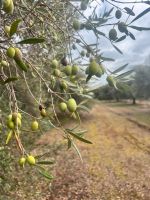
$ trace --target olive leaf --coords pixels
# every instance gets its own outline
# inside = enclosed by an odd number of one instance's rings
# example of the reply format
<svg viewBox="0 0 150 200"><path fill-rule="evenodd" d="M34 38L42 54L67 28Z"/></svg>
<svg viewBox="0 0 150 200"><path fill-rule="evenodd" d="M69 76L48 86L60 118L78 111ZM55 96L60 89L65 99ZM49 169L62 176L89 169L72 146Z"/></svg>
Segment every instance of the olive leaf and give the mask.
<svg viewBox="0 0 150 200"><path fill-rule="evenodd" d="M16 33L20 22L21 22L21 19L16 19L18 20L13 21L10 28L10 34L9 32L10 37Z"/></svg>
<svg viewBox="0 0 150 200"><path fill-rule="evenodd" d="M88 112L90 111L86 106L82 105L78 105L78 109L79 108Z"/></svg>
<svg viewBox="0 0 150 200"><path fill-rule="evenodd" d="M126 35L124 35L122 36L115 41L115 42L119 42L124 40L125 38L126 40Z"/></svg>
<svg viewBox="0 0 150 200"><path fill-rule="evenodd" d="M77 153L81 160L82 161L83 161L82 156L78 148L74 142L72 140L72 144Z"/></svg>
<svg viewBox="0 0 150 200"><path fill-rule="evenodd" d="M128 8L129 7L125 7L124 10L126 10L127 14L132 15L130 16L135 16L135 14L132 9Z"/></svg>
<svg viewBox="0 0 150 200"><path fill-rule="evenodd" d="M54 161L38 161L37 164L49 165L54 164Z"/></svg>
<svg viewBox="0 0 150 200"><path fill-rule="evenodd" d="M70 138L66 138L68 139L68 149L70 149L72 145L72 142Z"/></svg>
<svg viewBox="0 0 150 200"><path fill-rule="evenodd" d="M123 53L118 47L113 44L112 44L115 49L121 54L123 54Z"/></svg>
<svg viewBox="0 0 150 200"><path fill-rule="evenodd" d="M0 8L2 8L3 2L3 0L0 0Z"/></svg>
<svg viewBox="0 0 150 200"><path fill-rule="evenodd" d="M117 76L117 78L122 78L127 76L134 72L134 70L131 70L127 71Z"/></svg>
<svg viewBox="0 0 150 200"><path fill-rule="evenodd" d="M18 80L18 77L10 77L6 79L3 84L4 84L14 81Z"/></svg>
<svg viewBox="0 0 150 200"><path fill-rule="evenodd" d="M134 35L130 32L128 32L129 36L134 40L136 39Z"/></svg>
<svg viewBox="0 0 150 200"><path fill-rule="evenodd" d="M67 133L68 133L77 139L85 143L92 144L92 142L81 137L72 131L68 129L66 129Z"/></svg>
<svg viewBox="0 0 150 200"><path fill-rule="evenodd" d="M42 43L46 40L43 38L27 38L29 39L25 39L17 43L20 44L33 44Z"/></svg>
<svg viewBox="0 0 150 200"><path fill-rule="evenodd" d="M146 30L144 31L149 30L150 30L150 28L146 27L141 27L133 26L129 26L129 27L138 31L141 31Z"/></svg>
<svg viewBox="0 0 150 200"><path fill-rule="evenodd" d="M95 32L93 33L100 35L105 36L105 33L102 32L96 29L92 30Z"/></svg>
<svg viewBox="0 0 150 200"><path fill-rule="evenodd" d="M27 72L27 67L25 63L21 60L19 59L15 59L15 61L18 67L22 70L26 72Z"/></svg>
<svg viewBox="0 0 150 200"><path fill-rule="evenodd" d="M125 69L127 65L128 67L128 64L127 64L126 64L122 66L115 70L116 71L114 71L110 73L115 74Z"/></svg>
<svg viewBox="0 0 150 200"><path fill-rule="evenodd" d="M114 9L114 7L112 7L109 11L104 13L103 17L107 17L111 14Z"/></svg>
<svg viewBox="0 0 150 200"><path fill-rule="evenodd" d="M135 17L130 23L130 24L137 20L149 12L150 12L150 7L148 8Z"/></svg>
<svg viewBox="0 0 150 200"><path fill-rule="evenodd" d="M44 169L39 170L38 168L38 171L41 175L50 180L52 180L54 177L50 174Z"/></svg>
<svg viewBox="0 0 150 200"><path fill-rule="evenodd" d="M86 79L86 83L92 78L91 74L90 76L89 74Z"/></svg>
<svg viewBox="0 0 150 200"><path fill-rule="evenodd" d="M115 59L106 57L101 56L100 58L104 61L115 61Z"/></svg>

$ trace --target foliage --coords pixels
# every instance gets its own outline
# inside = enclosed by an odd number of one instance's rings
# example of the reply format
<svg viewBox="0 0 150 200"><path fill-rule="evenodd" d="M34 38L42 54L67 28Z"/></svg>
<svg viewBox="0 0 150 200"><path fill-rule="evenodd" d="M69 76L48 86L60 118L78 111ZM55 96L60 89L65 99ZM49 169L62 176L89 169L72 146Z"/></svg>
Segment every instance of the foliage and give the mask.
<svg viewBox="0 0 150 200"><path fill-rule="evenodd" d="M136 66L135 69L135 82L134 84L136 95L139 99L140 98L146 99L150 98L150 90L149 92L150 84L150 66L146 66L142 65L140 66Z"/></svg>
<svg viewBox="0 0 150 200"><path fill-rule="evenodd" d="M95 91L95 97L101 100L110 100L114 99L118 100L123 99L135 99L133 98L140 99L148 99L150 96L149 90L150 84L150 67L147 65L140 65L138 66L134 66L133 70L134 70L132 75L133 79L131 79L126 82L124 82L120 80L116 83L117 89L110 87L107 85L106 85Z"/></svg>

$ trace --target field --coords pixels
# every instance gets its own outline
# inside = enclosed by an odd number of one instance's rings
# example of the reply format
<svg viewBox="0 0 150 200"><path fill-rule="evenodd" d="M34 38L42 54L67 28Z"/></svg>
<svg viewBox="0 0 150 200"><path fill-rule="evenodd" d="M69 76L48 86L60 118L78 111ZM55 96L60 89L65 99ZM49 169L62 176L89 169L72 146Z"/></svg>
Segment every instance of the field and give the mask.
<svg viewBox="0 0 150 200"><path fill-rule="evenodd" d="M28 173L22 176L22 180L20 180L20 184L16 186L16 191L9 195L12 197L7 199L21 200L71 200L150 200L150 110L147 104L134 106L121 103L103 103L95 102L89 114L84 113L83 116L82 127L88 130L85 137L93 142L93 145L76 142L81 152L83 159L82 163L74 150L66 150L65 141L60 142L57 132L52 130L37 140L33 152L34 154L46 152L47 148L51 150L48 156L56 158L56 165L51 169L55 177L51 184L39 177L38 179L31 177L25 182L24 180Z"/></svg>

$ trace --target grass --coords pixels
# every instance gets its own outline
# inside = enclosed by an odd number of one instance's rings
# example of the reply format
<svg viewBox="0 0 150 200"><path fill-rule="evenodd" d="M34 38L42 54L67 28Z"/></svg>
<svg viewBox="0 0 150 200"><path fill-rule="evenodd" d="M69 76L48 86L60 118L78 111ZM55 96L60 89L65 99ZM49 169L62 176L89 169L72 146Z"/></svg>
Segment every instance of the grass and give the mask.
<svg viewBox="0 0 150 200"><path fill-rule="evenodd" d="M145 124L149 126L150 126L150 112L146 113L145 111L145 113L141 112L137 113L139 112L135 113L134 112L133 116L137 121Z"/></svg>
<svg viewBox="0 0 150 200"><path fill-rule="evenodd" d="M133 119L139 123L146 124L144 125L150 126L150 110L146 105L147 104L137 104L135 105L123 102L110 102L112 103L107 102L103 102L103 104L108 106L109 107L115 112L118 112L116 113L126 116L124 117L129 117ZM145 105L146 106L146 110L145 107Z"/></svg>

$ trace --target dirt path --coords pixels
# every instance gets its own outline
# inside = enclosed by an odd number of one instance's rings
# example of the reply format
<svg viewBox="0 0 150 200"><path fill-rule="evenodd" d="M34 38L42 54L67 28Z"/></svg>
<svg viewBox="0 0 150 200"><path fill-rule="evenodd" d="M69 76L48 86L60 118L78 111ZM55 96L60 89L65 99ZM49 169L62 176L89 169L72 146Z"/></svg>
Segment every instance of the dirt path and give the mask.
<svg viewBox="0 0 150 200"><path fill-rule="evenodd" d="M53 156L56 160L56 165L54 166L53 173L55 178L48 189L47 182L42 179L34 180L30 179L31 190L29 190L29 182L24 185L24 179L22 180L22 184L17 188L18 196L15 194L14 200L95 200L150 200L150 131L128 120L123 116L110 111L110 107L104 104L96 104L91 111L89 115L85 115L82 125L89 132L84 136L94 143L90 145L76 141L81 152L83 159L83 163L82 163L74 150L67 151L63 140L60 146L60 141L57 132L52 130L47 134L43 135L37 143L37 147L34 149L35 153L42 153L50 149L51 153L50 157ZM25 192L25 188L28 188L28 192ZM19 191L20 187L23 191Z"/></svg>
<svg viewBox="0 0 150 200"><path fill-rule="evenodd" d="M57 156L57 162L54 173L55 173L56 177L52 184L51 190L47 195L47 200L74 200L78 199L91 200L148 200L150 199L150 133L148 130L144 129L122 117L110 112L108 107L104 105L95 105L91 112L83 122L83 127L89 130L85 137L90 139L93 143L93 145L84 144L80 142L78 146L82 154L84 162L82 163L73 151L67 152L63 149ZM42 137L38 144L47 144L51 141L52 133L47 136Z"/></svg>

